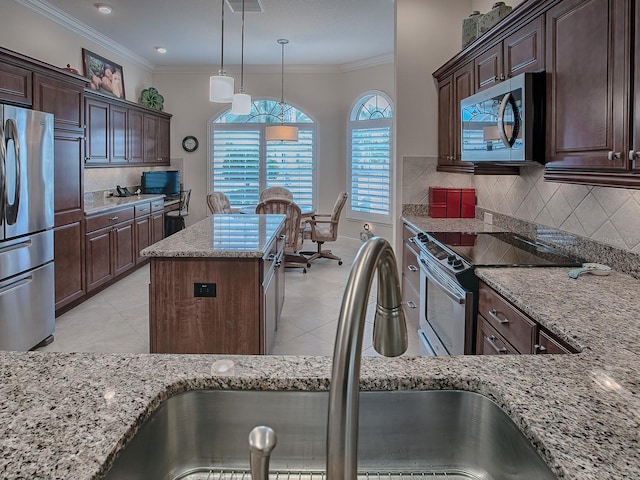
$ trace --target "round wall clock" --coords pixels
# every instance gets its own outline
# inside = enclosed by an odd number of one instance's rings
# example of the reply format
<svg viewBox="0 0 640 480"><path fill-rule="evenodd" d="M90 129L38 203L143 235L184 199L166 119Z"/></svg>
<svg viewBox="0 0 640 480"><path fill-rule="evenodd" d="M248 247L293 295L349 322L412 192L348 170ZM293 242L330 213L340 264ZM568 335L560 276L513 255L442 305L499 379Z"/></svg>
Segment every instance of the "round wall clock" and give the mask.
<svg viewBox="0 0 640 480"><path fill-rule="evenodd" d="M185 151L189 152L193 152L198 149L199 143L196 137L192 136L185 136L182 142L182 146Z"/></svg>

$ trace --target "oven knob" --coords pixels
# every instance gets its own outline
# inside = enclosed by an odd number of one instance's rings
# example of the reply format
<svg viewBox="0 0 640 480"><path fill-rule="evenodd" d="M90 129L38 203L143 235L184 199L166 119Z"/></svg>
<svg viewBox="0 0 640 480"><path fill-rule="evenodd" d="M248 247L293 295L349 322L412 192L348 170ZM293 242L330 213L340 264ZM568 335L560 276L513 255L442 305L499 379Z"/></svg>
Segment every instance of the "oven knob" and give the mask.
<svg viewBox="0 0 640 480"><path fill-rule="evenodd" d="M451 255L447 257L447 260L448 264L452 265L457 259L458 258L454 255Z"/></svg>
<svg viewBox="0 0 640 480"><path fill-rule="evenodd" d="M453 261L452 265L454 269L461 269L463 268L463 264L462 260L458 259L457 259Z"/></svg>

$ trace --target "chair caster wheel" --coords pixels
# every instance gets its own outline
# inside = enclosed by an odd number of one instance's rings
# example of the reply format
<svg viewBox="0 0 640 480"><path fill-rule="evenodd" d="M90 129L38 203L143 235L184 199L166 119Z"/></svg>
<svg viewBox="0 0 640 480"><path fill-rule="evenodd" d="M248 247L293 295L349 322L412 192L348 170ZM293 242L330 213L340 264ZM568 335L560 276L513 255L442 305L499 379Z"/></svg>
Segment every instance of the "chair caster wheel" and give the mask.
<svg viewBox="0 0 640 480"><path fill-rule="evenodd" d="M309 263L307 263L307 267L311 267L311 264Z"/></svg>
<svg viewBox="0 0 640 480"><path fill-rule="evenodd" d="M306 274L307 273L307 269L305 268L303 268L303 274Z"/></svg>
<svg viewBox="0 0 640 480"><path fill-rule="evenodd" d="M342 265L344 263L342 261L338 261L338 265Z"/></svg>

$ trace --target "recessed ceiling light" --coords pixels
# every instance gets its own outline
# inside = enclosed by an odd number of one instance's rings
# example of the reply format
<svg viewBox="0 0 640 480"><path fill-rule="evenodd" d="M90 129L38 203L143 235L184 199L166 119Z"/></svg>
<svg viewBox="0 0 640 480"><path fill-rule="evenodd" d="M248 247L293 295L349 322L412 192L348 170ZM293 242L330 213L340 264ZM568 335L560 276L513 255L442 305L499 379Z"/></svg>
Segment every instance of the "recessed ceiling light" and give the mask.
<svg viewBox="0 0 640 480"><path fill-rule="evenodd" d="M97 3L99 4L95 4L95 6L101 14L107 15L111 14L113 10L111 6L105 4Z"/></svg>
<svg viewBox="0 0 640 480"><path fill-rule="evenodd" d="M155 48L158 53L163 54L167 52L167 49L164 47L157 46Z"/></svg>

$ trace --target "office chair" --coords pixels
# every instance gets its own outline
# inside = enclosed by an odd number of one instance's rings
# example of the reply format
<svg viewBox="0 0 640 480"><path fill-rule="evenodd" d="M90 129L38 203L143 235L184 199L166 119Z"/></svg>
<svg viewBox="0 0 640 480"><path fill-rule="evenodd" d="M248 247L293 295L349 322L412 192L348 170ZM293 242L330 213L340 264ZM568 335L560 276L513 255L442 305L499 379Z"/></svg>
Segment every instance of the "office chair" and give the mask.
<svg viewBox="0 0 640 480"><path fill-rule="evenodd" d="M347 192L341 192L335 203L331 214L316 214L306 222L310 229L310 237L312 241L317 243L317 252L312 255L308 258L309 263L319 258L326 258L333 259L338 261L338 265L342 265L342 259L336 255L332 254L331 250L322 250L322 246L326 242L336 241L338 234L338 228L340 215L348 196Z"/></svg>
<svg viewBox="0 0 640 480"><path fill-rule="evenodd" d="M181 190L180 197L179 209L170 211L165 214L165 237L173 234L185 228L185 217L189 214L188 212L191 192L191 188L187 190Z"/></svg>

